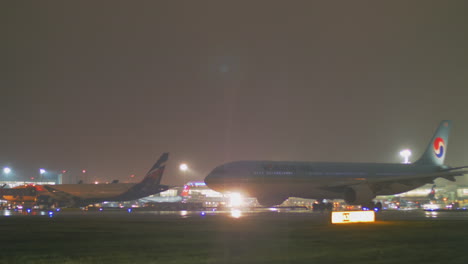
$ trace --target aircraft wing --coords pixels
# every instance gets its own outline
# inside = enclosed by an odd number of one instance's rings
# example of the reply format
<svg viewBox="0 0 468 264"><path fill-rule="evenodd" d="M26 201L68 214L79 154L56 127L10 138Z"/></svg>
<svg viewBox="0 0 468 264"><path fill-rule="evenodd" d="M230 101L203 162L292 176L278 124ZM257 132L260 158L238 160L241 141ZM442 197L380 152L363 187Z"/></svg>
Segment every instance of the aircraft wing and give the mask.
<svg viewBox="0 0 468 264"><path fill-rule="evenodd" d="M441 172L422 174L409 175L393 176L377 178L372 178L368 179L368 183L391 182L409 181L420 180L429 180L439 178L444 178L451 181L455 181L454 177L457 176L463 176L464 174L468 174L468 171L450 171L448 172Z"/></svg>
<svg viewBox="0 0 468 264"><path fill-rule="evenodd" d="M468 170L445 170L439 172L431 173L407 175L386 176L379 177L361 178L356 178L348 180L337 182L327 186L326 188L342 188L351 186L362 183L375 184L405 183L418 181L423 182L428 182L437 178L444 178L451 181L455 181L455 176L462 176L468 174Z"/></svg>
<svg viewBox="0 0 468 264"><path fill-rule="evenodd" d="M64 202L71 204L75 204L79 199L80 198L69 193L59 190L56 189L48 185L44 185L43 187L52 194L52 195L55 199L59 201Z"/></svg>

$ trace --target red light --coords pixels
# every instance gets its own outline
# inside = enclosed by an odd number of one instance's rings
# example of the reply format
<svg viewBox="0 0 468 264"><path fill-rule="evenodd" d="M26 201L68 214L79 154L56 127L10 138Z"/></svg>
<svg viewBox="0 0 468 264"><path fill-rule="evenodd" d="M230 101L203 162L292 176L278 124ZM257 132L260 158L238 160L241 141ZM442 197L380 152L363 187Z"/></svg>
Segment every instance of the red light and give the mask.
<svg viewBox="0 0 468 264"><path fill-rule="evenodd" d="M133 174L129 176L132 178L134 178L136 176Z"/></svg>
<svg viewBox="0 0 468 264"><path fill-rule="evenodd" d="M66 170L62 170L62 173L66 173L68 171Z"/></svg>
<svg viewBox="0 0 468 264"><path fill-rule="evenodd" d="M30 177L31 180L34 180L34 177Z"/></svg>
<svg viewBox="0 0 468 264"><path fill-rule="evenodd" d="M86 173L87 171L86 170L82 170L82 173Z"/></svg>

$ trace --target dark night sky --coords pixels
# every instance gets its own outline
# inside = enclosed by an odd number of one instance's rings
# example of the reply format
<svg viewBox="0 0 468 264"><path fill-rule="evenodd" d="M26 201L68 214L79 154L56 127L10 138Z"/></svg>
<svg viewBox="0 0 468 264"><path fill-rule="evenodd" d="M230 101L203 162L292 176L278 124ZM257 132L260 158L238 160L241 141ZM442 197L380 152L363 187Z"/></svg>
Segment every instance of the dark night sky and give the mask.
<svg viewBox="0 0 468 264"><path fill-rule="evenodd" d="M0 166L10 165L22 174L35 174L37 168L79 170L86 167L91 178L127 180L133 172L139 180L163 151L170 151L171 155L164 184L181 184L187 180L202 179L214 167L223 162L242 159L377 162L400 162L398 151L405 147L413 149L413 160L421 154L441 119L452 119L454 123L446 164L468 166L468 5L466 1L270 1L58 1L10 1L0 6L1 31L0 68L1 101ZM176 169L183 160L194 169L183 178Z"/></svg>

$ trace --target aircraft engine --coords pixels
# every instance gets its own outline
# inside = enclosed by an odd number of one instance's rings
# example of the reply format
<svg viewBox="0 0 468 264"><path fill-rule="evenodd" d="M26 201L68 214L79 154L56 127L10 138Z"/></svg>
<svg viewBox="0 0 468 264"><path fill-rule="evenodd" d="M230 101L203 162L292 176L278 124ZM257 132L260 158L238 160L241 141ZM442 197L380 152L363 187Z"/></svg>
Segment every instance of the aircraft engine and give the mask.
<svg viewBox="0 0 468 264"><path fill-rule="evenodd" d="M368 184L358 184L360 185L356 185L349 187L347 187L344 192L344 199L347 204L352 205L362 205L371 203L372 201L375 197L376 196Z"/></svg>
<svg viewBox="0 0 468 264"><path fill-rule="evenodd" d="M279 196L258 196L257 199L258 203L266 207L271 207L273 206L282 204L287 198L286 198Z"/></svg>
<svg viewBox="0 0 468 264"><path fill-rule="evenodd" d="M47 195L40 195L36 197L36 203L39 205L45 205L49 206L49 205L53 204L53 201L52 197L51 197Z"/></svg>

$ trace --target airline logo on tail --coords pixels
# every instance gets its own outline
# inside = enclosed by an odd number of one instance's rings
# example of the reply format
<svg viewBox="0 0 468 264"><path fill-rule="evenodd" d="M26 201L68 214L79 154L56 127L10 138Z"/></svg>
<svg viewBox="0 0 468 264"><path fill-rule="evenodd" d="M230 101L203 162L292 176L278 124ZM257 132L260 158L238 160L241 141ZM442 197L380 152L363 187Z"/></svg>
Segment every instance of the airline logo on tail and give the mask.
<svg viewBox="0 0 468 264"><path fill-rule="evenodd" d="M133 200L137 199L154 194L167 190L169 187L165 185L161 185L160 183L165 167L165 165L168 159L169 153L164 153L148 172L145 177L141 182L134 185L127 191L113 199L120 200Z"/></svg>
<svg viewBox="0 0 468 264"><path fill-rule="evenodd" d="M142 182L149 185L154 184L158 185L159 183L160 185L161 178L165 168L166 163L168 159L168 153L164 153L152 168L151 168Z"/></svg>
<svg viewBox="0 0 468 264"><path fill-rule="evenodd" d="M440 137L437 137L434 141L434 152L437 158L441 159L444 155L445 149L445 144L444 140Z"/></svg>
<svg viewBox="0 0 468 264"><path fill-rule="evenodd" d="M165 162L164 162L158 167L153 169L147 173L147 178L153 179L158 179L163 172L165 168Z"/></svg>

